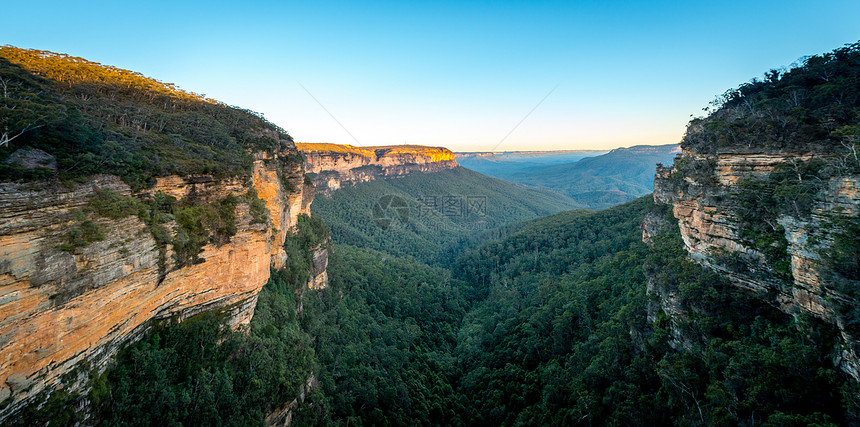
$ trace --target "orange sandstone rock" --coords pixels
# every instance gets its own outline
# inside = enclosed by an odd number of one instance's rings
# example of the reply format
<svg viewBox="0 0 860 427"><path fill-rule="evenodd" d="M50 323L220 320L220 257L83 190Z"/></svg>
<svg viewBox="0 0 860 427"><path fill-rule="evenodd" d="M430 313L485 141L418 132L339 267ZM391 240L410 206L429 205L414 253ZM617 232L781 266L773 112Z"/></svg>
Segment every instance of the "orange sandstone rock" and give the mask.
<svg viewBox="0 0 860 427"><path fill-rule="evenodd" d="M237 231L228 244L206 245L199 257L205 261L176 269L169 257L166 272L160 274L158 246L144 223L134 215L118 220L99 218L94 220L103 232L104 239L69 253L59 248L74 212L84 205L95 191L108 189L124 195L132 195L130 189L116 177L100 176L73 188L54 187L44 183L0 183L0 397L12 396L13 402L0 413L0 419L24 405L42 390L64 386L79 386L87 372L77 378L63 378L84 362L87 369L102 368L123 345L134 340L147 329L153 320L171 318L180 319L218 308L227 312L230 326L238 327L250 321L259 291L268 279L271 266L283 265L283 243L288 229L294 225L299 214L308 212L313 194L302 194L312 187L296 185L290 193L280 183L277 159L258 154L250 179L215 180L210 177L163 177L140 197L160 191L180 199L193 196L196 200L214 200L230 194L243 195L252 187L266 203L270 216L268 224L252 224L247 204L240 203L236 209ZM296 170L286 172L293 181L302 179L302 164L296 164Z"/></svg>
<svg viewBox="0 0 860 427"><path fill-rule="evenodd" d="M356 147L350 145L298 143L297 148L303 153L306 172L318 174L314 181L317 186L329 191L339 189L343 182L364 182L372 180L379 176L399 176L415 172L434 172L459 167L453 152L443 147L430 147L413 145Z"/></svg>

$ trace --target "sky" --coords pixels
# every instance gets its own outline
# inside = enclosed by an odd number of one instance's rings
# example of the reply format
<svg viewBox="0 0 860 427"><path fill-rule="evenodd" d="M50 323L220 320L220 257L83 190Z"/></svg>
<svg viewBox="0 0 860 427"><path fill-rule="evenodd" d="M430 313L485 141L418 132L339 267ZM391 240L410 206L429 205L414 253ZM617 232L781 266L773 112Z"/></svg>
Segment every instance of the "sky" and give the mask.
<svg viewBox="0 0 860 427"><path fill-rule="evenodd" d="M432 2L220 1L49 1L5 3L0 44L59 52L134 71L206 96L264 114L267 119L287 130L297 142L325 142L363 146L397 144L442 145L456 151L602 149L643 144L678 143L691 116L699 116L716 96L773 68L788 67L806 55L823 53L860 40L860 1L676 1L672 2L602 1L436 1Z"/></svg>

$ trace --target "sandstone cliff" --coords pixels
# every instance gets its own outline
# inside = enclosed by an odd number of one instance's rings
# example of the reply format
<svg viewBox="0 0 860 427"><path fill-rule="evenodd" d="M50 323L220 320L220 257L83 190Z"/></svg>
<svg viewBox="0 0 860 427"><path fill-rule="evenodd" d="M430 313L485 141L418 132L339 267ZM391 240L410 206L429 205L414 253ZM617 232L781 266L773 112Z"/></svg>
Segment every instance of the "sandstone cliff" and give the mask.
<svg viewBox="0 0 860 427"><path fill-rule="evenodd" d="M314 290L326 288L328 285L328 277L327 270L329 255L329 249L331 245L331 236L329 235L322 243L310 249L312 260L311 272L311 277L308 283L307 287Z"/></svg>
<svg viewBox="0 0 860 427"><path fill-rule="evenodd" d="M305 169L310 174L315 185L323 191L338 189L345 182L365 182L380 177L400 176L414 172L432 172L459 167L453 152L445 148L404 145L400 146L355 147L350 145L297 143L297 147L302 153L305 159Z"/></svg>
<svg viewBox="0 0 860 427"><path fill-rule="evenodd" d="M224 311L232 328L250 322L260 288L267 282L271 268L282 267L285 257L282 245L289 229L295 225L299 214L308 214L313 194L312 186L302 184L304 169L291 142L282 140L282 147L276 154L256 153L250 177L215 180L212 176L161 177L153 188L135 193L116 176L102 175L71 187L41 181L26 183L0 183L0 401L6 400L0 419L19 409L45 390L79 387L91 369L100 370L124 344L143 334L154 320L183 318L215 309ZM82 210L98 192L108 191L121 197L147 202L157 196L169 196L192 207L229 196L245 196L253 189L269 211L262 218L254 217L251 199L239 197L233 211L235 231L227 240L205 244L191 263L179 264L174 240L160 244L153 230L137 214L113 218L90 214L85 221L98 230L101 238L83 246L62 247L71 227L81 222ZM164 230L175 233L179 225L171 218L163 224Z"/></svg>
<svg viewBox="0 0 860 427"><path fill-rule="evenodd" d="M724 149L711 153L700 153L688 147L678 155L672 168L658 167L655 184L654 198L657 204L669 204L678 223L685 247L693 259L729 278L734 284L750 290L781 310L796 317L809 315L836 326L843 345L838 351L837 361L841 368L860 381L860 364L857 357L858 339L853 313L860 301L839 285L840 278L827 258L833 253L834 240L859 239L846 224L856 223L860 209L860 176L853 170L838 167L842 157L832 152L797 151L789 152L775 150L754 152L748 146L738 150ZM648 290L659 299L663 311L671 317L683 316L674 307L672 290ZM643 238L647 243L660 222L658 218L646 218L643 227ZM683 345L684 337L676 336L675 343Z"/></svg>

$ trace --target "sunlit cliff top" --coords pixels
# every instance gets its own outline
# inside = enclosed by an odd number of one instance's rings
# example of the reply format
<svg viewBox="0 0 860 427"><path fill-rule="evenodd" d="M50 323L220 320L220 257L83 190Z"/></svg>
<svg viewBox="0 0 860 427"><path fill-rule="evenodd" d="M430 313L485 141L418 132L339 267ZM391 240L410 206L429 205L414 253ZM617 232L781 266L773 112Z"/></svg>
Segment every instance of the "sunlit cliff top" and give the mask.
<svg viewBox="0 0 860 427"><path fill-rule="evenodd" d="M443 147L434 147L415 145L399 145L358 147L350 145L343 145L327 143L296 143L297 149L303 152L318 152L351 153L372 158L376 158L392 154L417 154L431 157L432 161L439 161L454 160L454 153L448 149Z"/></svg>
<svg viewBox="0 0 860 427"><path fill-rule="evenodd" d="M7 45L0 47L0 57L33 73L60 83L69 85L80 84L96 84L111 85L124 88L154 92L178 97L211 102L217 102L199 94L178 89L173 83L166 83L145 76L140 73L72 56L66 54L34 49L24 49Z"/></svg>

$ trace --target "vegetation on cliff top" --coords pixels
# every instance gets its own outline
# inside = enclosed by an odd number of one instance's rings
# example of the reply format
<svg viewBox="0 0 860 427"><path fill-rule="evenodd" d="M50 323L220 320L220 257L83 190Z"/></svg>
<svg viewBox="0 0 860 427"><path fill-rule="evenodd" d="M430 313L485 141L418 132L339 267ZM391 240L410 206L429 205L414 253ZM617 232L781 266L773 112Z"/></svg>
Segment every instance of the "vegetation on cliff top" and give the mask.
<svg viewBox="0 0 860 427"><path fill-rule="evenodd" d="M293 141L288 134L256 113L216 102L201 95L181 91L171 84L160 82L137 73L57 53L1 46L0 54L0 180L37 179L53 175L53 169L39 167L33 168L10 159L11 154L22 148L38 148L56 159L56 172L62 180L79 179L95 174L107 173L119 176L134 188L140 188L152 183L155 176L205 174L221 177L249 174L253 160L250 152L258 150L273 152Z"/></svg>
<svg viewBox="0 0 860 427"><path fill-rule="evenodd" d="M838 154L856 163L860 141L860 43L854 43L827 53L804 58L799 65L788 70L770 70L761 80L755 79L727 92L713 102L715 109L708 117L692 119L681 145L701 153L713 153L725 150L809 151Z"/></svg>
<svg viewBox="0 0 860 427"><path fill-rule="evenodd" d="M435 147L415 145L368 146L364 147L327 143L296 143L296 147L303 152L319 152L350 153L360 155L365 157L374 158L388 154L421 154L431 157L434 161L449 160L455 160L454 153L448 149L443 147Z"/></svg>
<svg viewBox="0 0 860 427"><path fill-rule="evenodd" d="M297 149L303 152L323 152L346 153L350 153L368 157L374 157L375 155L373 151L363 147L358 147L347 144L319 143L296 143Z"/></svg>
<svg viewBox="0 0 860 427"><path fill-rule="evenodd" d="M386 156L409 155L417 155L429 158L431 162L452 161L456 161L454 153L448 149L443 147L434 147L414 145L402 145L358 147L350 145L343 145L327 143L297 143L296 146L300 151L308 153L334 153L358 155L369 159L375 161Z"/></svg>

